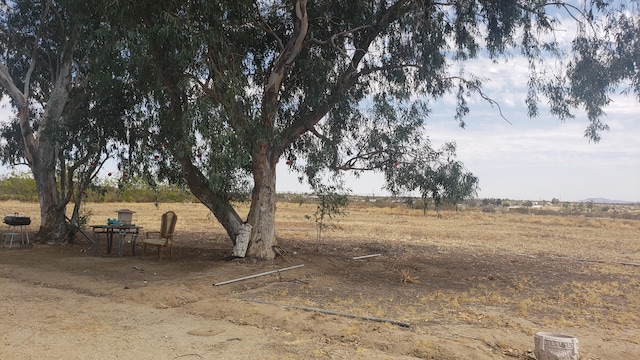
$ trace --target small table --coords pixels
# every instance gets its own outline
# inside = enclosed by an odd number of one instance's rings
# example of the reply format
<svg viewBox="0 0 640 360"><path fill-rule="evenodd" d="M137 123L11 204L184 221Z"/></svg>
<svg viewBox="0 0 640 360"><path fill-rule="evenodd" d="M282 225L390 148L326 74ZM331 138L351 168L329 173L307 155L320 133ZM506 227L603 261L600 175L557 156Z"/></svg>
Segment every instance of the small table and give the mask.
<svg viewBox="0 0 640 360"><path fill-rule="evenodd" d="M110 254L112 247L114 234L118 233L119 236L118 241L118 256L122 258L124 243L127 235L131 235L132 243L132 252L135 257L135 245L139 232L142 227L131 224L124 224L120 225L92 225L95 241L94 256L96 255L99 242L99 234L106 234L107 242L107 253Z"/></svg>

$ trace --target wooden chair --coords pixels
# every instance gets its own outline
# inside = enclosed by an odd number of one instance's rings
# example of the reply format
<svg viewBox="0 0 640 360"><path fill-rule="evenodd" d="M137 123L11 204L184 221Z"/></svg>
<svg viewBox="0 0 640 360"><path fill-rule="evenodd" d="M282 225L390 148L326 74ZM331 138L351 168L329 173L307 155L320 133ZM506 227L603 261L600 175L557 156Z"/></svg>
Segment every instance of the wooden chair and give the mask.
<svg viewBox="0 0 640 360"><path fill-rule="evenodd" d="M162 215L162 218L160 231L156 231L146 232L145 237L140 241L143 245L143 249L142 260L145 257L147 244L158 247L158 260L162 261L162 251L164 247L168 247L170 254L171 260L173 260L172 249L174 232L177 219L177 215L172 211L168 211Z"/></svg>

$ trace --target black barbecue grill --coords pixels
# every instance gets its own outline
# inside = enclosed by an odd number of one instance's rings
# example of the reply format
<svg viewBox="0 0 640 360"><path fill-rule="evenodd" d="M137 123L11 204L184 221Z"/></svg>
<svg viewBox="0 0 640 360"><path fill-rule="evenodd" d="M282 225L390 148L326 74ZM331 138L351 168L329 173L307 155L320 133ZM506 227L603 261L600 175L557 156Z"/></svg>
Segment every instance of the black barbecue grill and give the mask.
<svg viewBox="0 0 640 360"><path fill-rule="evenodd" d="M31 221L30 217L24 216L19 216L17 213L13 215L8 215L4 217L3 222L8 225L8 232L3 234L3 246L6 247L8 243L10 248L13 246L14 239L15 241L18 236L20 239L20 246L32 246L29 240L28 229L29 224L30 225Z"/></svg>
<svg viewBox="0 0 640 360"><path fill-rule="evenodd" d="M11 226L23 226L30 225L31 221L30 217L24 216L20 216L16 215L9 215L4 217L4 223Z"/></svg>

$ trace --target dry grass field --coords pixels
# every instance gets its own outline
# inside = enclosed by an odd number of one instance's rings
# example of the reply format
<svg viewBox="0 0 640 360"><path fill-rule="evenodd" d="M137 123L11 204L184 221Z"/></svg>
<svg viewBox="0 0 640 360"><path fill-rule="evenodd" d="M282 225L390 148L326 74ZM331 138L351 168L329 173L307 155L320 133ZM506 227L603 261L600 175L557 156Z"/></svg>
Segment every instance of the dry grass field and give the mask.
<svg viewBox="0 0 640 360"><path fill-rule="evenodd" d="M487 213L476 211L429 213L402 208L382 208L353 203L335 231L326 231L317 252L315 226L304 215L313 213L315 206L278 202L277 231L283 256L266 262L230 258L231 242L205 207L199 204L87 204L92 216L89 224L105 224L121 207L136 211L132 220L146 230L157 229L162 212L173 209L179 216L174 260L158 261L154 252L144 260L127 245L124 258L107 253L103 238L93 256L93 245L79 236L73 245L51 246L38 241L33 247L0 249L0 333L0 358L5 359L453 359L533 359L533 337L538 330L577 336L581 359L640 359L640 220ZM33 232L39 223L37 204L1 202L0 213L31 216ZM298 268L217 286L212 284L303 264ZM341 314L328 314L293 307L323 309Z"/></svg>

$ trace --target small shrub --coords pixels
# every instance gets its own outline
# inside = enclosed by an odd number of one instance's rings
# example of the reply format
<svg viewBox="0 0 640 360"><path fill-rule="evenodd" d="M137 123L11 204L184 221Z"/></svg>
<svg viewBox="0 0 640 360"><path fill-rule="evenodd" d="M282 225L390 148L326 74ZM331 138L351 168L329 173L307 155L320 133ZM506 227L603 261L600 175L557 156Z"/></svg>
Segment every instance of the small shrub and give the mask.
<svg viewBox="0 0 640 360"><path fill-rule="evenodd" d="M482 212L487 213L496 213L496 211L495 207L491 206L483 206L481 209Z"/></svg>

